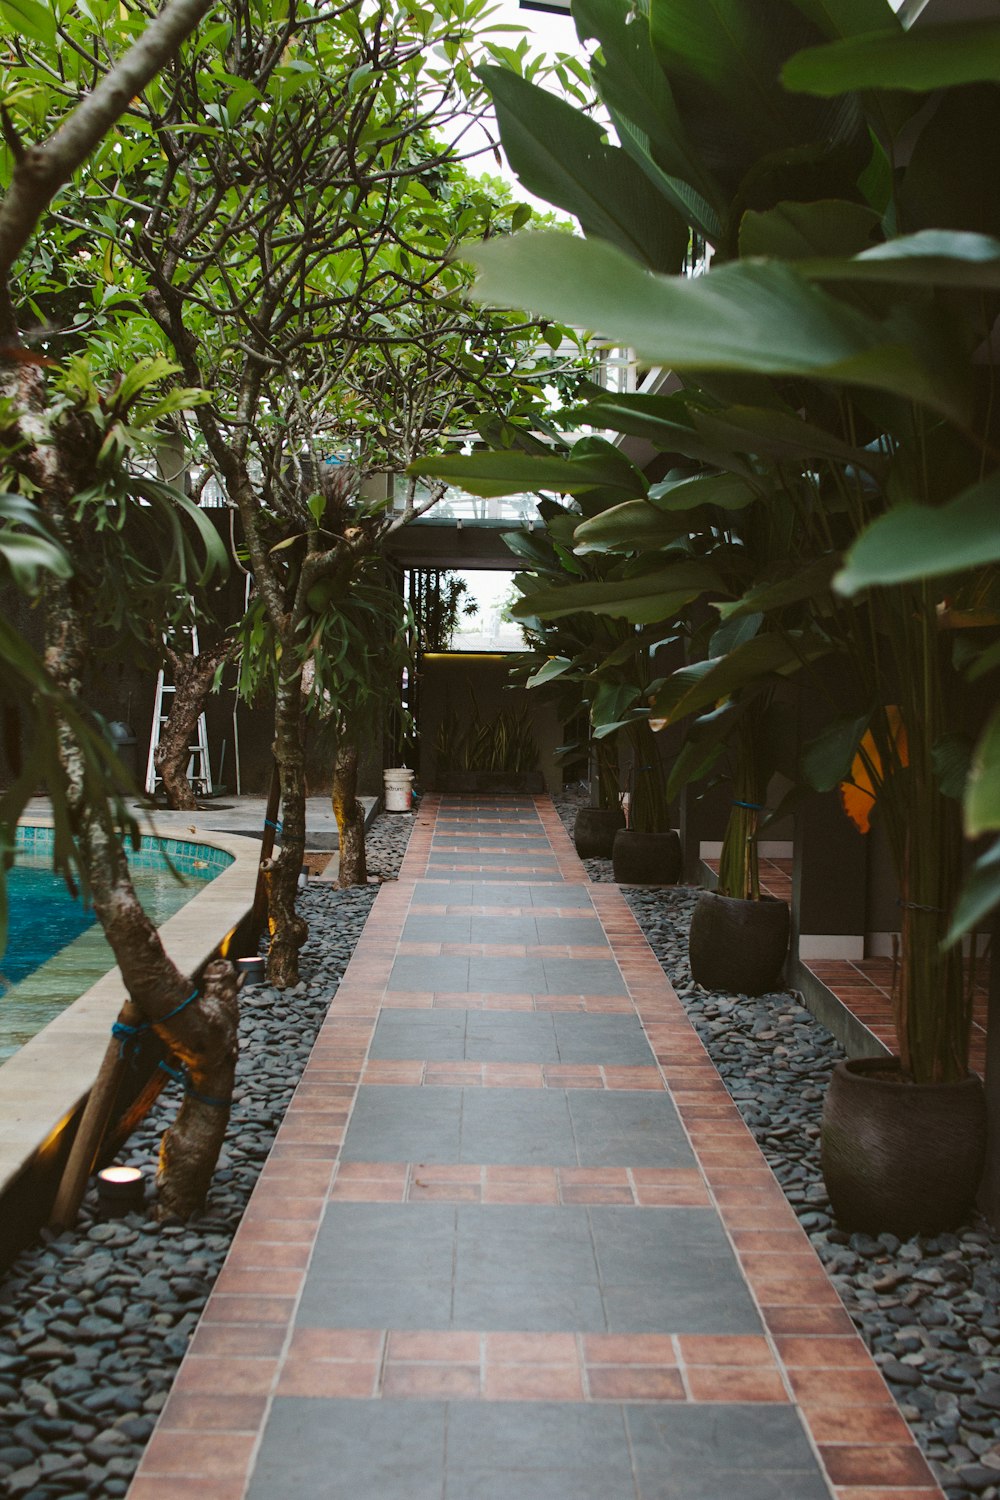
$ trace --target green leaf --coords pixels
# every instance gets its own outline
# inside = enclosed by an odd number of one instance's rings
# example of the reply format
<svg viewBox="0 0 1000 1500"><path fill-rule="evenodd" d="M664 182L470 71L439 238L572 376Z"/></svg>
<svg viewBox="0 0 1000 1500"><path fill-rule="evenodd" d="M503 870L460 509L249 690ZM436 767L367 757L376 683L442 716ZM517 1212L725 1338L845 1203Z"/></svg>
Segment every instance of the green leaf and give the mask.
<svg viewBox="0 0 1000 1500"><path fill-rule="evenodd" d="M898 29L856 37L801 51L786 64L780 77L787 89L825 96L866 89L882 90L889 88L921 92L981 81L995 82L1000 73L1000 23L992 21L959 21L940 25L921 25L904 32Z"/></svg>
<svg viewBox="0 0 1000 1500"><path fill-rule="evenodd" d="M3 528L0 532L0 555L16 587L28 593L37 587L39 572L46 572L63 579L67 579L72 576L73 570L69 558L62 548L52 541L41 536L22 533Z"/></svg>
<svg viewBox="0 0 1000 1500"><path fill-rule="evenodd" d="M0 13L14 29L33 41L39 42L48 47L54 47L56 42L56 17L53 9L34 0L0 0Z"/></svg>
<svg viewBox="0 0 1000 1500"><path fill-rule="evenodd" d="M838 592L850 596L869 586L891 584L944 575L1000 561L1000 473L995 473L940 507L905 504L892 508L868 527L846 555L844 568L834 577L833 586Z"/></svg>
<svg viewBox="0 0 1000 1500"><path fill-rule="evenodd" d="M534 673L527 680L525 684L526 688L533 688L541 686L564 675L573 668L573 663L569 658L561 657L553 657L548 660Z"/></svg>
<svg viewBox="0 0 1000 1500"><path fill-rule="evenodd" d="M857 748L869 725L871 714L856 718L848 716L837 718L818 736L804 747L801 764L802 774L808 785L819 791L828 791L849 777Z"/></svg>
<svg viewBox="0 0 1000 1500"><path fill-rule="evenodd" d="M802 274L815 280L950 286L962 289L1000 289L1000 243L993 237L973 231L926 229L908 236L895 238L874 246L849 259L826 258L800 261L796 268Z"/></svg>
<svg viewBox="0 0 1000 1500"><path fill-rule="evenodd" d="M515 618L557 619L576 613L590 613L624 619L636 624L656 623L668 620L705 590L722 588L715 571L701 564L685 563L652 572L641 577L575 584L540 589L514 607L512 613Z"/></svg>
<svg viewBox="0 0 1000 1500"><path fill-rule="evenodd" d="M626 493L635 494L636 481L629 482L634 471L620 462L597 455L582 459L539 456L508 450L467 455L441 455L418 460L406 472L412 475L437 477L457 485L478 496L493 497L543 490L560 493L577 494L599 487L623 488Z"/></svg>
<svg viewBox="0 0 1000 1500"><path fill-rule="evenodd" d="M839 556L831 554L799 565L789 561L787 575L753 586L740 600L719 606L720 619L726 620L773 610L826 593L840 560Z"/></svg>
<svg viewBox="0 0 1000 1500"><path fill-rule="evenodd" d="M843 200L828 199L804 203L787 200L764 212L748 211L740 222L739 247L741 256L770 256L783 259L800 260L809 257L852 256L870 246L881 226L880 216L865 206Z"/></svg>
<svg viewBox="0 0 1000 1500"><path fill-rule="evenodd" d="M941 737L932 747L931 762L942 795L957 800L961 799L966 787L970 769L972 747L967 735L959 733L950 733Z"/></svg>
<svg viewBox="0 0 1000 1500"><path fill-rule="evenodd" d="M965 794L964 819L967 836L974 838L985 832L1000 829L1000 709L996 709L992 715L974 750Z"/></svg>
<svg viewBox="0 0 1000 1500"><path fill-rule="evenodd" d="M656 697L652 713L672 723L719 703L738 690L757 686L772 674L791 675L806 662L828 653L831 647L819 638L790 633L781 635L766 633L757 636L723 656L694 664L673 674Z"/></svg>
<svg viewBox="0 0 1000 1500"><path fill-rule="evenodd" d="M1000 903L1000 840L998 838L974 864L961 890L953 912L951 927L944 941L944 947L951 947L965 935L981 924Z"/></svg>
<svg viewBox="0 0 1000 1500"><path fill-rule="evenodd" d="M598 40L601 52L591 60L591 73L623 146L660 191L699 231L713 241L720 234L724 195L687 136L669 85L652 49L648 19L622 0L576 0L573 15L580 41Z"/></svg>
<svg viewBox="0 0 1000 1500"><path fill-rule="evenodd" d="M466 254L482 271L476 290L481 301L530 310L594 330L608 340L634 348L640 357L680 370L741 372L768 375L800 375L841 383L868 386L912 398L964 421L964 405L952 379L921 365L914 348L884 333L879 321L827 295L782 264L755 261L725 265L697 278L660 278L647 273L611 245L550 234L524 234L478 246Z"/></svg>
<svg viewBox="0 0 1000 1500"><path fill-rule="evenodd" d="M666 791L668 799L673 799L687 785L704 777L718 762L736 726L746 710L747 704L727 702L720 708L696 720L689 728L686 740L675 760L668 779Z"/></svg>
<svg viewBox="0 0 1000 1500"><path fill-rule="evenodd" d="M645 264L661 270L679 269L688 245L688 228L680 216L650 192L647 178L623 150L607 144L603 127L574 107L503 68L484 66L479 71L493 99L504 148L512 169L529 191L576 216L585 234L606 239Z"/></svg>

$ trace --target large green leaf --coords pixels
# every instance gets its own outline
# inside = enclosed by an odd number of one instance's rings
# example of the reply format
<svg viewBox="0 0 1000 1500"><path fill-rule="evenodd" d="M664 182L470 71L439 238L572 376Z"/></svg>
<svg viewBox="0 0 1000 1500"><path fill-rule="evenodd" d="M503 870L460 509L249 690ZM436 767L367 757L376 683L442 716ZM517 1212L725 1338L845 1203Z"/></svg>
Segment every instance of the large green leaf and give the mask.
<svg viewBox="0 0 1000 1500"><path fill-rule="evenodd" d="M792 412L760 407L732 406L722 410L694 411L692 418L698 432L719 449L731 448L744 453L769 456L782 462L791 460L811 462L821 457L862 467L876 473L883 465L879 457L849 444L833 434L804 420Z"/></svg>
<svg viewBox="0 0 1000 1500"><path fill-rule="evenodd" d="M799 9L831 38L850 37L900 26L889 0L796 0Z"/></svg>
<svg viewBox="0 0 1000 1500"><path fill-rule="evenodd" d="M777 79L783 60L823 35L812 22L788 0L769 0L765 21L756 0L649 0L650 31L656 55L670 81L682 121L709 168L734 192L747 170L763 156L824 138L829 132L832 113L798 108L801 102L783 90Z"/></svg>
<svg viewBox="0 0 1000 1500"><path fill-rule="evenodd" d="M722 590L721 581L712 569L697 563L682 563L637 577L542 588L513 607L512 615L519 619L534 616L543 619L555 619L575 613L589 613L624 619L635 624L650 624L668 620L706 590Z"/></svg>
<svg viewBox="0 0 1000 1500"><path fill-rule="evenodd" d="M663 452L672 452L739 473L750 472L747 462L724 445L708 443L694 428L688 399L684 393L666 396L642 393L620 394L609 393L563 413L569 423L583 423L646 439Z"/></svg>
<svg viewBox="0 0 1000 1500"><path fill-rule="evenodd" d="M813 598L827 592L839 562L839 556L833 554L817 558L800 565L789 563L783 576L772 578L752 588L738 601L721 605L719 611L720 617L724 620L770 611Z"/></svg>
<svg viewBox="0 0 1000 1500"><path fill-rule="evenodd" d="M793 633L783 634L762 633L723 656L694 664L673 674L657 695L653 707L653 714L672 723L717 704L739 690L755 686L772 674L791 675L808 661L827 653L831 648L822 639Z"/></svg>
<svg viewBox="0 0 1000 1500"><path fill-rule="evenodd" d="M974 864L960 892L953 914L951 926L945 940L945 946L951 946L980 925L1000 903L1000 839L997 839Z"/></svg>
<svg viewBox="0 0 1000 1500"><path fill-rule="evenodd" d="M815 790L827 792L849 777L857 748L869 724L871 714L858 717L845 716L836 719L817 737L806 745L802 753L801 770L805 781Z"/></svg>
<svg viewBox="0 0 1000 1500"><path fill-rule="evenodd" d="M915 350L885 333L879 321L829 296L784 265L756 261L725 265L698 278L653 277L611 245L544 233L519 235L477 246L466 253L482 270L476 292L482 301L524 308L594 330L610 340L634 348L640 357L678 369L806 376L846 384L869 386L930 405L961 420L965 408L953 380L922 364Z"/></svg>
<svg viewBox="0 0 1000 1500"><path fill-rule="evenodd" d="M740 224L739 246L741 257L764 256L794 260L810 257L852 256L869 247L880 227L880 216L866 206L839 199L826 199L809 202L784 201L765 211L747 211Z"/></svg>
<svg viewBox="0 0 1000 1500"><path fill-rule="evenodd" d="M1000 473L995 473L940 507L907 504L892 508L870 525L846 555L844 568L833 578L836 591L849 596L873 585L884 585L943 575L1000 561Z"/></svg>
<svg viewBox="0 0 1000 1500"><path fill-rule="evenodd" d="M510 166L528 190L576 216L586 234L606 239L645 264L660 270L677 270L682 265L688 244L688 226L676 211L649 192L648 178L621 148L607 144L604 128L578 109L504 68L486 65L479 71L492 96L503 143Z"/></svg>
<svg viewBox="0 0 1000 1500"><path fill-rule="evenodd" d="M805 276L822 281L884 282L990 290L1000 290L1000 242L990 236L962 230L927 229L875 245L850 258L825 257L800 261L796 269Z"/></svg>
<svg viewBox="0 0 1000 1500"><path fill-rule="evenodd" d="M54 9L47 4L38 3L38 0L0 0L0 14L20 34L47 47L54 47L56 40L56 17Z"/></svg>
<svg viewBox="0 0 1000 1500"><path fill-rule="evenodd" d="M671 800L686 786L704 777L718 762L736 726L747 710L750 700L746 702L729 702L698 719L690 726L686 739L672 766L667 785L667 795Z"/></svg>
<svg viewBox="0 0 1000 1500"><path fill-rule="evenodd" d="M964 811L965 828L969 837L977 837L982 833L1000 829L1000 709L996 709L991 717L974 750L965 796Z"/></svg>
<svg viewBox="0 0 1000 1500"><path fill-rule="evenodd" d="M935 26L920 25L905 32L898 29L841 40L800 52L785 65L780 76L787 89L829 97L848 91L885 88L924 91L981 81L995 82L1000 73L1000 23L991 20L956 22Z"/></svg>
<svg viewBox="0 0 1000 1500"><path fill-rule="evenodd" d="M601 49L591 62L592 75L625 150L629 152L661 192L702 234L714 241L719 235L725 199L686 135L667 80L653 53L647 19L623 0L576 0L573 13L580 41L597 40Z"/></svg>
<svg viewBox="0 0 1000 1500"><path fill-rule="evenodd" d="M574 539L576 548L581 552L656 550L670 545L688 534L689 524L685 518L670 517L647 500L635 500L607 509L600 516L589 519L576 528Z"/></svg>
<svg viewBox="0 0 1000 1500"><path fill-rule="evenodd" d="M412 464L407 472L412 475L438 477L481 497L496 497L538 490L574 494L597 488L619 488L628 494L635 494L635 484L630 482L630 469L599 455L578 459L536 455L505 450L470 455L444 454L421 459Z"/></svg>

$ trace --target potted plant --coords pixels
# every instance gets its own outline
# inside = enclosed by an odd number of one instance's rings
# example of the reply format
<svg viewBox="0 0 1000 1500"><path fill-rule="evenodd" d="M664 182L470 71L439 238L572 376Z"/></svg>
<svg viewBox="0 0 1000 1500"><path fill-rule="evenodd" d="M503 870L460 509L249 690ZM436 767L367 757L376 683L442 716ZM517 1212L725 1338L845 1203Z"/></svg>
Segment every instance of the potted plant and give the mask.
<svg viewBox="0 0 1000 1500"><path fill-rule="evenodd" d="M889 6L776 5L773 27L749 1L728 7L747 46L733 46L733 27L708 10L697 37L669 7L653 7L648 19L623 4L580 9L580 30L602 44L595 76L613 112L626 117L620 160L638 164L661 190L664 218L680 213L716 253L709 274L693 279L651 276L625 239L494 244L477 251L483 297L589 325L684 376L688 389L682 406L616 396L622 430L658 429L665 450L766 479L771 492L792 497L800 552L746 592L744 615L800 605L801 626L737 645L702 673L703 708L778 671L793 673L826 655L846 663L827 729L806 751L805 774L817 788L837 785L860 752L885 823L899 883L901 964L896 999L898 1064L849 1065L840 1073L877 1103L828 1109L823 1156L838 1215L855 1227L929 1230L954 1220L970 1203L982 1157L982 1088L968 1074L969 1002L955 940L962 867L961 805L977 832L999 828L1000 718L979 706L998 657L993 575L998 553L992 338L1000 276L1000 215L967 142L996 138L1000 106L986 68L982 29L957 30L941 48L930 31L906 31ZM572 137L559 129L560 101L538 102L517 109L524 183L543 159L573 160ZM612 201L618 159L612 147L586 178L590 194ZM854 1164L871 1180L855 1207L843 1196L840 1173ZM512 116L510 94L532 86L508 81L496 88L502 133ZM962 1145L950 1133L934 1167L942 1123L963 1116ZM982 865L978 910L1000 893ZM655 69L663 69L665 110L655 110ZM967 635L947 628L956 605L969 622ZM922 1116L926 1097L940 1091L946 1102ZM907 125L906 153L897 152L896 136ZM609 613L621 605L607 585ZM912 1191L903 1207L894 1187Z"/></svg>

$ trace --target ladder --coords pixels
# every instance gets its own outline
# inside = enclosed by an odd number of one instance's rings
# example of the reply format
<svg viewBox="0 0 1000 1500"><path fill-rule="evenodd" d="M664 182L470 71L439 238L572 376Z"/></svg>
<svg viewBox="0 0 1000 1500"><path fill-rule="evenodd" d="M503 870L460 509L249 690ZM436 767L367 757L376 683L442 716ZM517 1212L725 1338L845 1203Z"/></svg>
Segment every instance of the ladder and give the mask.
<svg viewBox="0 0 1000 1500"><path fill-rule="evenodd" d="M206 715L203 710L198 717L195 742L189 745L189 759L186 773L196 796L212 796L214 791L211 773ZM151 796L155 795L161 779L157 773L154 758L160 739L162 727L169 715L164 708L164 698L177 690L174 684L166 680L165 664L158 671L145 780L145 792ZM186 638L191 655L197 656L199 652L197 626L177 626L174 635Z"/></svg>

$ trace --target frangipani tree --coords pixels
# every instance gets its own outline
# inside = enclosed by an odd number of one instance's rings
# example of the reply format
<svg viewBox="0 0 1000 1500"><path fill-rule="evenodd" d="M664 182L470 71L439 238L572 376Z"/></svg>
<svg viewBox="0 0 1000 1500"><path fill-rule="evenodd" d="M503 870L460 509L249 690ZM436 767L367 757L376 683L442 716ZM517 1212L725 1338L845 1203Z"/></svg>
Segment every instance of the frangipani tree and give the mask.
<svg viewBox="0 0 1000 1500"><path fill-rule="evenodd" d="M141 18L83 99L73 85L43 105L41 123L34 119L31 89L12 95L3 119L7 154L0 218L0 336L4 348L0 393L3 488L19 492L6 502L4 555L15 585L42 583L46 649L42 665L8 626L4 634L4 687L18 678L28 691L19 707L30 727L32 758L3 799L4 843L10 849L13 823L42 772L54 804L57 865L80 873L132 998L131 1035L155 1027L182 1062L186 1084L182 1108L164 1140L160 1171L161 1212L185 1216L203 1202L226 1127L236 1055L236 978L229 963L210 964L199 984L176 969L136 896L128 871L123 835L129 826L108 762L81 700L88 624L135 619L134 596L206 576L219 560L205 527L183 496L128 473L125 460L145 448L158 419L193 405L199 393L163 387L175 368L142 358L103 386L79 358L62 368L29 346L22 327L33 311L20 279L39 221L73 174L87 175L88 163L135 96L145 90L210 8L206 0L171 0L155 19ZM41 6L24 12L24 35L43 47L55 41L55 17ZM100 1127L84 1146L80 1192L100 1135ZM72 1197L61 1205L64 1221L76 1212ZM32 501L46 518L41 536ZM144 522L138 533L133 523L141 506Z"/></svg>
<svg viewBox="0 0 1000 1500"><path fill-rule="evenodd" d="M196 454L216 473L240 521L258 600L267 616L267 649L278 655L274 747L282 788L282 847L270 873L272 936L268 973L276 984L294 983L304 927L294 909L305 834L302 673L315 622L309 596L326 580L334 600L379 551L386 536L432 501L410 494L399 512L343 493L327 496L319 480L330 457L348 458L362 474L433 440L466 391L481 409L502 372L509 386L521 344L515 336L506 356L480 358L482 339L511 327L510 317L475 314L456 301L469 273L450 260L461 235L504 232L526 212L461 177L457 187L448 180L465 132L486 101L470 65L487 15L485 0L398 12L361 0L330 10L295 7L271 13L248 0L225 0L211 26L133 105L100 164L104 174L63 207L58 224L66 242L93 245L115 295L103 301L125 311L137 346L163 349L178 363L184 383L211 393L194 412ZM79 18L68 12L58 23L73 73L100 68L101 49L78 47ZM396 414L389 405L402 354L420 341L424 376L411 351L403 381L412 399ZM45 47L28 48L33 88L58 88ZM135 25L140 12L127 4L102 22L109 36Z"/></svg>

